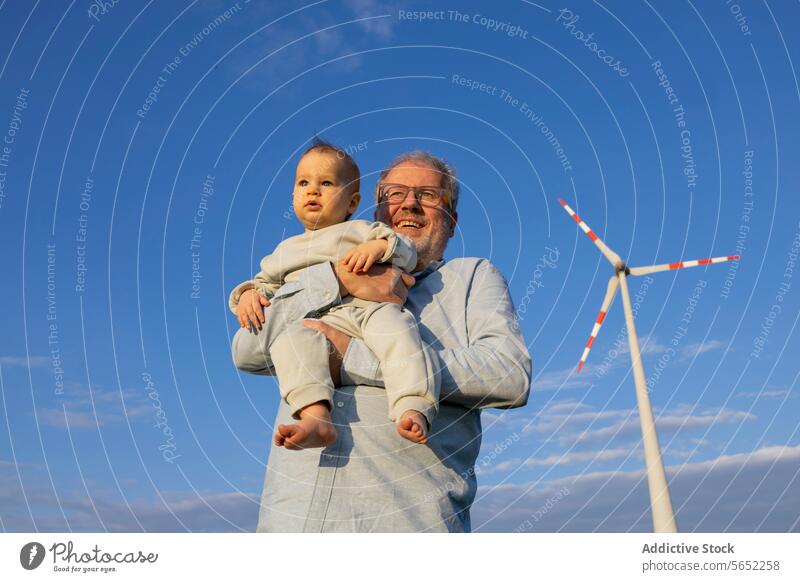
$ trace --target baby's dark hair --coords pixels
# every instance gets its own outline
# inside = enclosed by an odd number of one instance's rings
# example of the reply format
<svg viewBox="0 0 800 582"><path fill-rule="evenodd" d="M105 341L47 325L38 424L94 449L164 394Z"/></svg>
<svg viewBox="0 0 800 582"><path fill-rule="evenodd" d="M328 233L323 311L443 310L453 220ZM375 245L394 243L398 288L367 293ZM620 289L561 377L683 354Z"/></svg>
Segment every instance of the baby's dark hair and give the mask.
<svg viewBox="0 0 800 582"><path fill-rule="evenodd" d="M360 171L357 164L350 154L343 149L317 136L312 139L311 145L304 151L300 157L301 159L310 152L315 151L334 153L344 166L344 176L347 182L345 187L349 193L360 192Z"/></svg>

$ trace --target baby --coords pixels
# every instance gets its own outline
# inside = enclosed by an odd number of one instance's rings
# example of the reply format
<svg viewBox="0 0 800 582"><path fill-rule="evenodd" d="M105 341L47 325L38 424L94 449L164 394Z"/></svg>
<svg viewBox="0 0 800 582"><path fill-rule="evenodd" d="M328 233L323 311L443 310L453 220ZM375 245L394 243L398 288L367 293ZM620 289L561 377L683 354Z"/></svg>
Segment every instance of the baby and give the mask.
<svg viewBox="0 0 800 582"><path fill-rule="evenodd" d="M246 314L248 305L268 305L268 301L285 282L298 280L302 269L324 262L340 261L348 271L365 272L375 263L388 262L410 273L417 266L416 250L412 242L383 223L348 219L358 208L360 173L354 160L343 150L318 140L300 157L296 172L292 206L306 232L280 242L272 254L262 259L260 273L252 280L240 284L231 293L230 306L243 326L249 325ZM389 418L395 421L399 435L416 443L426 443L430 423L438 407L438 383L430 361L423 349L414 317L399 304L370 302L349 296L320 316L322 321L350 336L362 339L380 360L389 406ZM297 422L278 426L274 443L292 449L329 446L337 439L330 413L334 387L330 377L328 343L324 335L297 322L291 325L271 343L269 351L279 382L280 392Z"/></svg>

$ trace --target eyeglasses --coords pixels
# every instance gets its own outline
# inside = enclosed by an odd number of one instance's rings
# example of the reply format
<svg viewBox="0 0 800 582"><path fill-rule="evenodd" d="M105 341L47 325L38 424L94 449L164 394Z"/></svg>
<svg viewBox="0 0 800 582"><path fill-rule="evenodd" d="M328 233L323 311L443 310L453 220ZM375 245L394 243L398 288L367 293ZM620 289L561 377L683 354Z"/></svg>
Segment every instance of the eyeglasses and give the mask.
<svg viewBox="0 0 800 582"><path fill-rule="evenodd" d="M446 188L427 186L413 187L401 184L379 184L378 191L378 201L386 201L392 205L401 204L407 197L409 192L413 192L416 199L421 205L429 207L435 207L444 204L449 207L449 192Z"/></svg>

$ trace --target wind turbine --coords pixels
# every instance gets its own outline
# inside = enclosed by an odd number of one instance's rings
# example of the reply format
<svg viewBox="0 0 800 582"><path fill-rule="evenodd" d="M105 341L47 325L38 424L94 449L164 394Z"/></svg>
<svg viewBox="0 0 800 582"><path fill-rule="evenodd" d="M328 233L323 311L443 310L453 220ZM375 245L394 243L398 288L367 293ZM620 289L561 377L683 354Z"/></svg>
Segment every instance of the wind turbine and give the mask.
<svg viewBox="0 0 800 582"><path fill-rule="evenodd" d="M672 263L643 267L629 268L619 255L610 249L563 200L559 198L559 202L614 267L615 274L611 276L599 315L596 321L578 366L579 373L584 364L618 289L621 288L634 378L642 433L654 531L658 533L671 533L678 532L669 492L645 376L627 281L629 275L639 276L668 270L712 264L739 259L738 255Z"/></svg>

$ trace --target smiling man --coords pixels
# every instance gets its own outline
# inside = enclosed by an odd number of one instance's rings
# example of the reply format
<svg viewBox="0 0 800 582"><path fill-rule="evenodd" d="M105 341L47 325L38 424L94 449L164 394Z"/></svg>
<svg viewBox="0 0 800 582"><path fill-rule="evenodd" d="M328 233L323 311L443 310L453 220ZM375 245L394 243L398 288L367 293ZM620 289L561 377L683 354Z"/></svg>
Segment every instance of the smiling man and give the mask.
<svg viewBox="0 0 800 582"><path fill-rule="evenodd" d="M286 326L301 319L328 338L331 346L331 375L337 387L331 414L340 438L328 448L289 452L274 445L270 452L257 530L274 532L397 531L470 531L469 511L477 490L474 466L481 443L480 408L515 408L528 402L531 360L514 319L514 311L504 278L486 259L462 258L444 262L443 253L456 228L459 186L451 166L427 152L414 151L399 157L381 174L376 189L376 218L414 240L418 256L414 286L400 271L379 264L365 274L351 273L333 263L308 267L299 281L284 285L268 306L253 294L240 298L251 303L260 324L256 330L240 329L233 339L233 358L239 369L258 374L273 374L268 348ZM386 417L386 399L380 362L361 340L351 338L313 318L349 294L364 300L403 303L418 321L420 335L441 382L439 413L431 424L428 444L415 446L401 438ZM282 402L275 424L287 422L291 413Z"/></svg>

